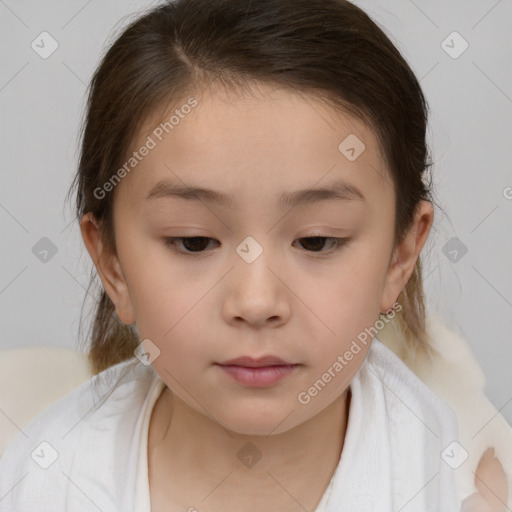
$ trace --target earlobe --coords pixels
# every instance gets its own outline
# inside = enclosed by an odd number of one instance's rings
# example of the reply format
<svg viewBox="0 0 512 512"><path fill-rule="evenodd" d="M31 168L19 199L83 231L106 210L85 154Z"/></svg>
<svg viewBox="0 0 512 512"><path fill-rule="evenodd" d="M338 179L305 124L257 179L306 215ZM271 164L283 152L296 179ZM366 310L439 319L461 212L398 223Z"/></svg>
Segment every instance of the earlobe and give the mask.
<svg viewBox="0 0 512 512"><path fill-rule="evenodd" d="M433 221L433 210L432 205L428 202L422 201L420 205L410 228L399 244L395 249L388 269L380 307L382 313L388 311L396 301L409 280L414 270L417 260L429 234Z"/></svg>
<svg viewBox="0 0 512 512"><path fill-rule="evenodd" d="M135 319L126 281L119 263L117 256L105 247L101 238L100 223L95 218L93 214L90 212L83 216L80 222L80 227L83 240L85 245L98 273L106 292L116 307L116 312L122 323L129 324L135 323Z"/></svg>

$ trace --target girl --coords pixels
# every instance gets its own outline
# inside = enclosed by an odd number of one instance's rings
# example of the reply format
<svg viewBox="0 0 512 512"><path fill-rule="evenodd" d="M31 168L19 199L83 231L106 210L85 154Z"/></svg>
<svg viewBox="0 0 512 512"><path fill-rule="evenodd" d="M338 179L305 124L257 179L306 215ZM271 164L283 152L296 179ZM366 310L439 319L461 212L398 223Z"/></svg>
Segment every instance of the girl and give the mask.
<svg viewBox="0 0 512 512"><path fill-rule="evenodd" d="M182 0L164 2L133 22L109 48L91 82L77 177L77 211L83 239L103 284L92 330L90 357L97 375L38 416L9 447L0 464L0 511L262 511L440 511L505 509L507 493L502 466L485 462L476 476L486 485L457 485L457 469L464 457L455 412L376 337L387 322L396 322L405 334L401 350L410 358L434 357L425 329L420 256L433 222L432 200L425 174L429 166L425 137L428 108L417 80L393 44L362 10L345 0Z"/></svg>

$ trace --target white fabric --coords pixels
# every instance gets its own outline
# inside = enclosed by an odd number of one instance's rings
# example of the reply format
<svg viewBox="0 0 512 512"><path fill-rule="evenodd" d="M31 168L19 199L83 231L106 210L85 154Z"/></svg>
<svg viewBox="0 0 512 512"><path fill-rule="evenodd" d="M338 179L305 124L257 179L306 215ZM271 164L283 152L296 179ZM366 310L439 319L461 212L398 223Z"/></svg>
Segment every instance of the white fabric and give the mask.
<svg viewBox="0 0 512 512"><path fill-rule="evenodd" d="M458 439L457 422L452 409L436 395L386 347L376 338L367 359L351 383L352 395L355 399L351 406L344 447L339 465L337 478L326 512L345 510L352 512L388 511L413 512L425 511L448 512L459 511L462 499L457 496L454 472L441 457L441 453L449 444Z"/></svg>
<svg viewBox="0 0 512 512"><path fill-rule="evenodd" d="M155 374L155 378L153 382L143 410L143 424L142 431L139 437L139 445L137 469L137 477L135 487L134 511L150 511L150 505L148 463L148 444L149 424L152 412L155 404L166 384Z"/></svg>
<svg viewBox="0 0 512 512"><path fill-rule="evenodd" d="M448 328L440 316L432 314L426 316L426 327L429 343L436 353L432 359L425 357L417 357L413 360L403 356L403 348L406 343L398 330L392 329L379 332L379 339L404 360L407 366L440 397L451 406L456 415L459 428L459 441L468 458L455 471L459 496L468 496L475 488L474 484L477 467L485 451L491 446L505 473L508 485L507 511L512 509L512 427L485 395L485 376L470 346L455 326Z"/></svg>
<svg viewBox="0 0 512 512"><path fill-rule="evenodd" d="M158 376L150 365L146 367L133 359L108 369L64 397L30 422L8 447L0 461L0 512L7 512L56 512L86 512L90 511L149 512L149 488L147 478L147 429L151 411L161 389ZM351 384L352 397L345 443L339 464L331 480L332 493L325 492L321 504L327 503L326 512L345 510L356 512L424 511L451 512L460 510L460 497L457 497L453 471L441 458L442 449L457 439L457 423L452 409L436 395L390 350L375 338L369 354ZM46 470L37 465L49 460L54 449L59 457ZM141 463L144 471L138 472Z"/></svg>

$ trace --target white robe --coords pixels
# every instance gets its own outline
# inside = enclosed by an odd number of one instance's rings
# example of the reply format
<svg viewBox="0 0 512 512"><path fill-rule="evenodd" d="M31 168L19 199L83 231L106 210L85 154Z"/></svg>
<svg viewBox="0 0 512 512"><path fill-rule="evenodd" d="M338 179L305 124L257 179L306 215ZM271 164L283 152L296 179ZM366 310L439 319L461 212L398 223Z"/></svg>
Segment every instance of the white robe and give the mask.
<svg viewBox="0 0 512 512"><path fill-rule="evenodd" d="M8 447L0 461L0 512L98 512L149 512L149 488L147 478L147 431L149 415L163 385L155 371L134 358L108 369L65 396L30 422ZM345 442L338 466L317 511L336 512L343 510L354 512L426 511L451 512L460 510L461 498L457 493L454 471L446 461L459 455L449 445L458 439L457 421L453 410L421 381L392 351L375 338L367 358L350 384L352 396ZM140 507L135 510L135 499Z"/></svg>

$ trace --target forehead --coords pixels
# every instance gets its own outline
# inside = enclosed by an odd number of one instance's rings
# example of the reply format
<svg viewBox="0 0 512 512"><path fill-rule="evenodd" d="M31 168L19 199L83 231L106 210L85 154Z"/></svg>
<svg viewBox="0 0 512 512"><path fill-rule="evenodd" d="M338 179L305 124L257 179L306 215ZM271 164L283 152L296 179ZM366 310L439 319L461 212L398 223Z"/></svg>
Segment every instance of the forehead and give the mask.
<svg viewBox="0 0 512 512"><path fill-rule="evenodd" d="M148 118L133 141L130 153L151 146L132 171L123 179L116 189L116 194L123 196L132 207L144 206L151 191L160 183L168 181L183 187L201 187L219 190L234 200L230 206L247 204L249 199L270 201L273 196L283 204L283 193L295 190L322 186L342 181L359 190L366 196L392 194L392 185L376 136L362 121L342 111L333 109L313 95L307 95L286 89L260 84L250 89L229 91L222 87L207 89L191 95L165 112L158 111ZM179 108L191 103L189 97L196 101L193 108Z"/></svg>

